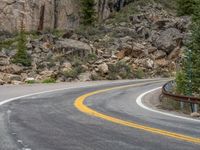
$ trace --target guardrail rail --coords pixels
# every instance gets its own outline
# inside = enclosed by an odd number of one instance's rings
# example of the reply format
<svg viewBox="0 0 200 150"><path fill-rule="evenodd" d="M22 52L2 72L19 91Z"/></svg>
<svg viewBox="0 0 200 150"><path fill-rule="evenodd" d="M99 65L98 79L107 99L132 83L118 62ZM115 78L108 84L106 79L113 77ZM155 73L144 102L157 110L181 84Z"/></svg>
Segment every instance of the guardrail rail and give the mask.
<svg viewBox="0 0 200 150"><path fill-rule="evenodd" d="M200 104L200 98L195 97L191 96L186 96L175 94L173 93L173 89L175 82L173 81L169 81L171 82L167 82L162 88L162 92L163 96L165 96L173 99L177 101L189 103L196 104Z"/></svg>

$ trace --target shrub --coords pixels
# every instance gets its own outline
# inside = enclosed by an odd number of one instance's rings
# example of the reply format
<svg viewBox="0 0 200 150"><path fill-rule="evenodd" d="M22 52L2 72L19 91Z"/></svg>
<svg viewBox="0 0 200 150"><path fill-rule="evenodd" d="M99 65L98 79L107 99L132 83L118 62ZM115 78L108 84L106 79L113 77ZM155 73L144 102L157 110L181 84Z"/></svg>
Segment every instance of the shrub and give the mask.
<svg viewBox="0 0 200 150"><path fill-rule="evenodd" d="M113 80L119 79L117 78L120 77L123 79L128 79L132 77L132 73L131 68L129 65L124 62L120 61L120 62L115 63L117 64L113 64L109 65L109 68L108 79Z"/></svg>
<svg viewBox="0 0 200 150"><path fill-rule="evenodd" d="M34 80L30 80L25 82L28 84L35 84L37 82Z"/></svg>
<svg viewBox="0 0 200 150"><path fill-rule="evenodd" d="M135 73L135 77L139 79L140 79L144 78L145 74L142 68L138 68Z"/></svg>
<svg viewBox="0 0 200 150"><path fill-rule="evenodd" d="M74 56L71 60L72 64L72 69L68 71L63 72L63 73L66 78L70 78L75 79L77 78L79 74L85 72L85 69L82 67L83 63L79 58L75 57Z"/></svg>
<svg viewBox="0 0 200 150"><path fill-rule="evenodd" d="M79 73L77 68L74 68L68 71L65 71L64 74L66 78L70 78L75 79L78 77Z"/></svg>
<svg viewBox="0 0 200 150"><path fill-rule="evenodd" d="M90 54L88 54L85 59L87 62L95 62L98 58L96 54L92 53Z"/></svg>
<svg viewBox="0 0 200 150"><path fill-rule="evenodd" d="M59 37L63 36L64 32L63 30L59 30L55 29L56 30L51 31L52 33L55 37Z"/></svg>
<svg viewBox="0 0 200 150"><path fill-rule="evenodd" d="M43 79L42 83L56 83L56 80L53 78L48 78L44 80Z"/></svg>

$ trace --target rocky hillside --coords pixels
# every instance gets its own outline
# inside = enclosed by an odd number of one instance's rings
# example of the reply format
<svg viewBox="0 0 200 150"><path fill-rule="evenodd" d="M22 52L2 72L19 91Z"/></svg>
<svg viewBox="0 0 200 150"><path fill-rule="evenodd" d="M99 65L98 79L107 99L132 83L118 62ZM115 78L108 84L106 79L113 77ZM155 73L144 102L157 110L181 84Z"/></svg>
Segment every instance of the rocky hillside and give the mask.
<svg viewBox="0 0 200 150"><path fill-rule="evenodd" d="M3 45L1 43L0 60L0 84L4 84L8 83L19 84L25 82L31 83L36 82L59 82L76 80L85 81L93 80L139 78L158 77L167 77L172 76L180 60L182 44L187 40L188 27L190 23L190 17L176 17L176 15L158 3L143 3L133 2L118 12L113 12L107 16L105 22L95 27L86 28L81 26L74 30L68 30L45 33L41 35L29 34L27 36L27 41L26 45L28 54L31 60L31 66L25 67L19 64L13 64L13 58L17 51L15 37L4 39ZM57 25L61 27L62 23ZM67 9L62 9L64 10L70 11ZM0 38L6 38L4 36Z"/></svg>

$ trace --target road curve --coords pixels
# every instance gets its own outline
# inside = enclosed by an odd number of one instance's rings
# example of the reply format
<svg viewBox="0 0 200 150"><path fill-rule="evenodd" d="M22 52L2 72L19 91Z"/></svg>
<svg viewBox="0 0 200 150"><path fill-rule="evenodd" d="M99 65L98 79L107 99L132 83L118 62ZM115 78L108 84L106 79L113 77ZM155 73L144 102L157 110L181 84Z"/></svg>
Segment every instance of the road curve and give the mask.
<svg viewBox="0 0 200 150"><path fill-rule="evenodd" d="M63 90L58 90L36 95L32 95L28 97L24 97L14 101L0 105L0 150L198 150L200 146L199 142L200 136L200 126L198 122L183 120L148 111L140 107L136 103L136 98L141 94L147 91L161 86L166 81L160 80L146 80L144 81L141 80L137 81L133 81L117 83L109 83L101 85L94 85L91 87L72 88ZM165 133L174 133L176 137L169 136L165 134L161 134L150 131L154 129ZM117 122L104 118L106 116L119 120ZM93 111L87 114L87 112L84 107L88 108ZM124 122L132 124L131 126L118 122ZM97 115L94 113L99 113L100 117ZM78 103L83 105L79 107ZM187 139L182 139L182 136ZM144 130L140 128L145 127ZM104 117L101 117L103 113ZM189 139L195 139L193 141Z"/></svg>

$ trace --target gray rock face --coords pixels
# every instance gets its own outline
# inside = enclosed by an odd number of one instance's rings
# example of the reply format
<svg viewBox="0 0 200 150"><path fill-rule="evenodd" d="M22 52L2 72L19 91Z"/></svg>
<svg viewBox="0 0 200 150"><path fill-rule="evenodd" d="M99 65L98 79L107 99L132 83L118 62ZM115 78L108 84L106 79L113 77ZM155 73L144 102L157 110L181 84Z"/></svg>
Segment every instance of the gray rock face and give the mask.
<svg viewBox="0 0 200 150"><path fill-rule="evenodd" d="M153 35L152 39L154 40L152 41L155 46L159 49L164 51L168 53L168 54L178 46L178 40L182 39L183 37L183 36L178 29L174 28L171 28L167 29L161 32L160 35Z"/></svg>
<svg viewBox="0 0 200 150"><path fill-rule="evenodd" d="M74 2L74 0L1 0L0 3L0 29L3 30L12 32L20 29L21 24L23 21L24 27L27 31L35 30L38 28L40 16L41 7L44 5L45 6L44 17L44 27L49 29L53 29L55 26L61 29L69 28L72 27L72 28L77 26L79 21L78 16L78 2ZM57 13L55 9L59 10Z"/></svg>
<svg viewBox="0 0 200 150"><path fill-rule="evenodd" d="M79 24L80 16L79 17L80 7L80 0L0 0L0 30L12 32L20 30L22 25L25 30L30 31L36 30L39 26L40 18L43 7L44 9L44 29L53 29L57 28L62 29L72 29L76 28ZM120 10L123 6L129 2L129 0L96 0L96 8L98 15L99 21L103 20L109 17L112 11L116 11Z"/></svg>

